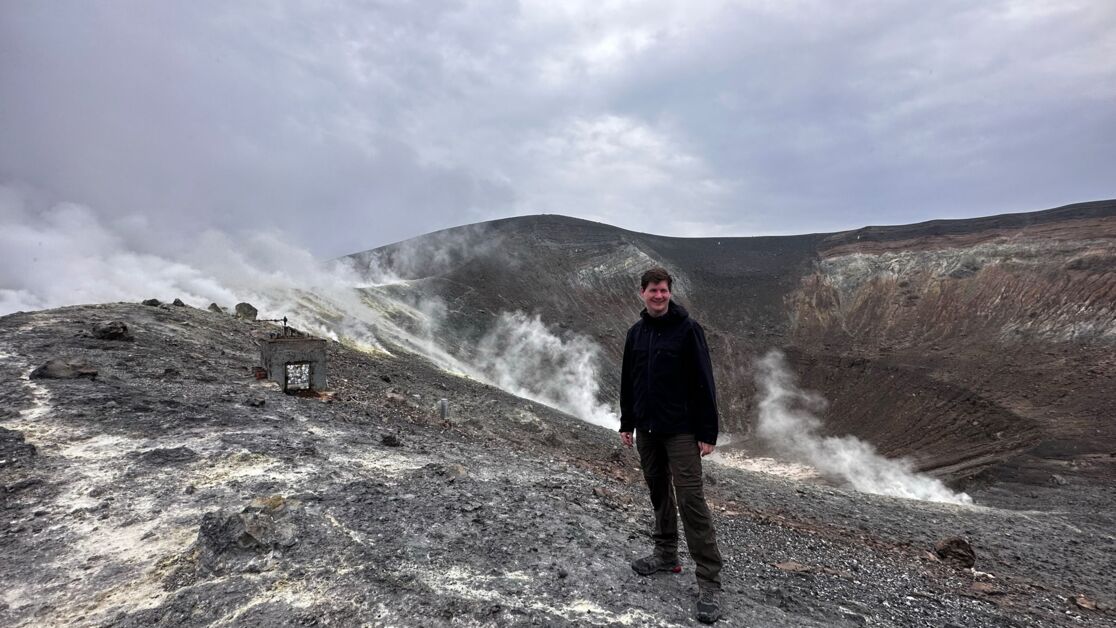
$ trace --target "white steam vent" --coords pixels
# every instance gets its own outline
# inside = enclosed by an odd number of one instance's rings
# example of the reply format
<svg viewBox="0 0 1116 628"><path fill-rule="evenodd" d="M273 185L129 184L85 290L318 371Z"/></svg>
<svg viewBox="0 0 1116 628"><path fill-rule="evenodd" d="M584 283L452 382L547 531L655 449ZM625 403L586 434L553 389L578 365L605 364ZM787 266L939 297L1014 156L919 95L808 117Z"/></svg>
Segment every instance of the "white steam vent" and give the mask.
<svg viewBox="0 0 1116 628"><path fill-rule="evenodd" d="M903 459L889 459L880 455L872 445L852 436L822 436L819 432L823 422L815 415L824 409L826 402L824 398L798 387L795 374L788 368L783 354L774 349L757 362L757 387L761 393L757 431L760 438L781 454L812 466L824 476L842 479L855 489L863 492L907 498L958 504L973 504L969 495L952 491L936 478L915 472L910 462Z"/></svg>
<svg viewBox="0 0 1116 628"><path fill-rule="evenodd" d="M486 379L510 393L560 409L591 423L611 428L619 427L619 418L608 406L599 402L597 378L599 346L584 336L572 334L564 338L552 333L538 316L530 316L521 312L504 312L477 346L477 364Z"/></svg>

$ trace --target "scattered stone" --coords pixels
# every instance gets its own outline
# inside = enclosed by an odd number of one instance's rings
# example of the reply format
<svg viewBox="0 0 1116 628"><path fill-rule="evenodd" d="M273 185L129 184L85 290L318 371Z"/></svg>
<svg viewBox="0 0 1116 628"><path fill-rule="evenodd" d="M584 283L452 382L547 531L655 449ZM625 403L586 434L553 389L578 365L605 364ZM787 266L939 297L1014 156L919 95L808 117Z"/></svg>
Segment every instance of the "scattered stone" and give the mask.
<svg viewBox="0 0 1116 628"><path fill-rule="evenodd" d="M869 619L866 615L851 609L844 606L838 606L838 612L840 616L846 623L850 623L858 625L866 625L869 623Z"/></svg>
<svg viewBox="0 0 1116 628"><path fill-rule="evenodd" d="M381 441L383 445L390 447L399 447L403 444L396 435L392 434L387 434L382 437Z"/></svg>
<svg viewBox="0 0 1116 628"><path fill-rule="evenodd" d="M454 463L441 464L433 463L425 467L437 476L446 478L451 482L459 478L466 477L468 473L467 469L462 465Z"/></svg>
<svg viewBox="0 0 1116 628"><path fill-rule="evenodd" d="M380 375L380 379L386 383L391 383L391 378L387 375Z"/></svg>
<svg viewBox="0 0 1116 628"><path fill-rule="evenodd" d="M814 571L811 567L802 564L796 561L791 560L789 561L785 561L773 564L773 566L783 571L793 573L811 573Z"/></svg>
<svg viewBox="0 0 1116 628"><path fill-rule="evenodd" d="M180 307L186 307L187 305L179 298L175 298L172 303L172 305Z"/></svg>
<svg viewBox="0 0 1116 628"><path fill-rule="evenodd" d="M797 596L785 587L773 587L765 590L763 600L765 604L776 607L788 612L797 613L803 613L810 607Z"/></svg>
<svg viewBox="0 0 1116 628"><path fill-rule="evenodd" d="M142 305L156 307L161 306L161 302L157 299L152 298L142 301Z"/></svg>
<svg viewBox="0 0 1116 628"><path fill-rule="evenodd" d="M557 571L557 575L559 579L564 579L568 577L569 573L565 568L559 567Z"/></svg>
<svg viewBox="0 0 1116 628"><path fill-rule="evenodd" d="M162 466L187 462L195 460L199 457L195 451L185 446L171 448L158 448L135 454L139 458L145 462L153 465Z"/></svg>
<svg viewBox="0 0 1116 628"><path fill-rule="evenodd" d="M235 314L236 318L252 321L255 321L257 317L258 311L254 306L246 302L240 302L235 307Z"/></svg>
<svg viewBox="0 0 1116 628"><path fill-rule="evenodd" d="M944 562L956 568L968 569L973 567L975 563L975 553L970 543L966 540L960 537L951 537L938 542L935 548L936 555Z"/></svg>
<svg viewBox="0 0 1116 628"><path fill-rule="evenodd" d="M0 427L0 459L10 462L27 458L36 455L37 451L34 445L26 442L24 436L21 432Z"/></svg>
<svg viewBox="0 0 1116 628"><path fill-rule="evenodd" d="M298 542L298 528L290 515L291 504L281 495L254 500L239 513L220 511L206 513L203 518L196 543L199 568L212 573L259 571L259 566L251 560L258 555L291 547Z"/></svg>
<svg viewBox="0 0 1116 628"><path fill-rule="evenodd" d="M95 379L98 372L84 361L76 359L67 360L59 359L53 359L32 371L29 379L73 379L80 378Z"/></svg>
<svg viewBox="0 0 1116 628"><path fill-rule="evenodd" d="M1076 605L1081 608L1089 610L1097 610L1097 603L1083 594L1079 594L1073 599Z"/></svg>
<svg viewBox="0 0 1116 628"><path fill-rule="evenodd" d="M1051 479L1051 483L1057 486L1067 486L1068 482L1063 476L1056 474L1052 474Z"/></svg>
<svg viewBox="0 0 1116 628"><path fill-rule="evenodd" d="M190 484L184 489L184 494L189 495L193 495L196 491L196 487L194 484Z"/></svg>
<svg viewBox="0 0 1116 628"><path fill-rule="evenodd" d="M93 327L93 337L102 340L125 341L134 341L134 337L130 332L127 325L121 321L112 321L105 323L96 323Z"/></svg>
<svg viewBox="0 0 1116 628"><path fill-rule="evenodd" d="M227 313L225 309L215 303L211 303L207 309L212 312L216 313L221 314Z"/></svg>
<svg viewBox="0 0 1116 628"><path fill-rule="evenodd" d="M245 400L245 405L257 408L265 406L266 400L262 398L257 397L255 398L250 398Z"/></svg>
<svg viewBox="0 0 1116 628"><path fill-rule="evenodd" d="M992 596L997 595L1003 595L1007 593L1004 590L992 583L988 582L973 582L970 587L972 591L986 595Z"/></svg>
<svg viewBox="0 0 1116 628"><path fill-rule="evenodd" d="M3 487L3 491L7 493L13 493L29 489L43 484L43 481L39 478L27 478Z"/></svg>

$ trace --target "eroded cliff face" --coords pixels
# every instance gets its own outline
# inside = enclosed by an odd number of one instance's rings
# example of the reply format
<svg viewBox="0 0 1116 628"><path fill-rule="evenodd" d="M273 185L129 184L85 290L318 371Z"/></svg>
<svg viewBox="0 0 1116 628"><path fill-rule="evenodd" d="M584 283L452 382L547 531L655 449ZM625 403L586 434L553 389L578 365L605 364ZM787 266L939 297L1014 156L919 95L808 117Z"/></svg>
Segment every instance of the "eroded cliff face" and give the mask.
<svg viewBox="0 0 1116 628"><path fill-rule="evenodd" d="M849 339L858 347L929 345L965 338L1008 348L1021 343L1053 343L1112 344L1116 342L1116 221L1094 220L1039 227L1001 235L975 234L979 242L936 238L903 242L902 246L843 246L825 252L814 272L802 278L802 288L791 297L791 318L797 340Z"/></svg>
<svg viewBox="0 0 1116 628"><path fill-rule="evenodd" d="M819 358L809 361L809 380L825 389L835 402L831 414L834 426L864 432L885 449L923 452L924 465L934 467L955 464L977 466L1044 444L1046 453L1082 457L1116 450L1116 429L1110 421L1116 340L1116 217L1096 216L1011 228L988 228L966 233L878 242L845 242L820 251L820 258L787 300L794 344ZM855 356L865 361L856 368L829 363L820 356ZM887 385L864 386L865 379L883 382Z"/></svg>

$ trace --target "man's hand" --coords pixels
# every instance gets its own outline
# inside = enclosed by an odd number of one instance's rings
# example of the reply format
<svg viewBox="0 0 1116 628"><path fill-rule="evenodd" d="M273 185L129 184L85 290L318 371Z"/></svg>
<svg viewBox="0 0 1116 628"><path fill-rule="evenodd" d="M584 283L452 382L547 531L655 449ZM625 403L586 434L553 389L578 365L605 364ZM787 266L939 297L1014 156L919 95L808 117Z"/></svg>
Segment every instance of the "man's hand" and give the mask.
<svg viewBox="0 0 1116 628"><path fill-rule="evenodd" d="M704 457L713 453L715 449L715 445L710 444L702 442L698 442L699 447L700 451L700 456Z"/></svg>
<svg viewBox="0 0 1116 628"><path fill-rule="evenodd" d="M633 446L633 436L632 432L620 432L620 438L623 445L624 446L629 448Z"/></svg>

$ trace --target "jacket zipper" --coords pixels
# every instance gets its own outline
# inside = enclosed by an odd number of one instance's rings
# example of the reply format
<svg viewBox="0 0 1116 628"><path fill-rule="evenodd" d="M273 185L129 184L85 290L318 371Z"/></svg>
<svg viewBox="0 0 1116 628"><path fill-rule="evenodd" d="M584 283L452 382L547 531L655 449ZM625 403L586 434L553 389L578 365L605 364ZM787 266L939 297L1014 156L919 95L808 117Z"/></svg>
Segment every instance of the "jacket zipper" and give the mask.
<svg viewBox="0 0 1116 628"><path fill-rule="evenodd" d="M654 341L656 333L653 327L649 330L648 351L647 386L648 394L650 397L652 389L652 362L656 359L653 350ZM653 421L649 420L648 423L648 433L652 432Z"/></svg>

